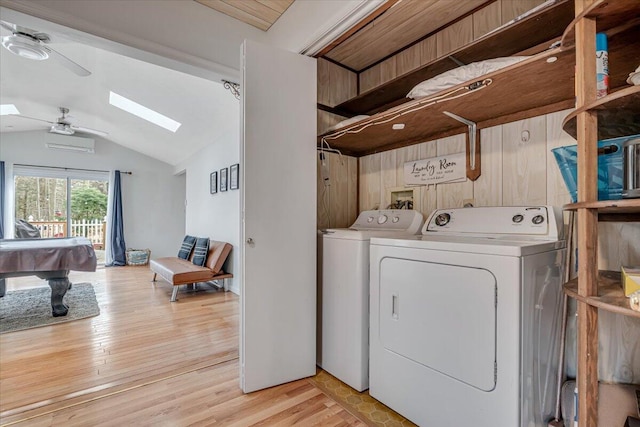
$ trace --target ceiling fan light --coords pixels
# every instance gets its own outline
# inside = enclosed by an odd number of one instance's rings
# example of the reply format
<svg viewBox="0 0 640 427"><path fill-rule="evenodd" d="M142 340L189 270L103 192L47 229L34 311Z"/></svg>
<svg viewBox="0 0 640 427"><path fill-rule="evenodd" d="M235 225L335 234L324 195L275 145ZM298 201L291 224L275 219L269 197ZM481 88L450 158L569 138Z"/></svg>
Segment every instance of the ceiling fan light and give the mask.
<svg viewBox="0 0 640 427"><path fill-rule="evenodd" d="M52 133L60 134L65 135L72 135L76 132L68 125L67 125L60 123L56 123L51 126L50 131Z"/></svg>
<svg viewBox="0 0 640 427"><path fill-rule="evenodd" d="M39 45L39 42L35 42L27 38L15 34L13 35L2 37L2 45L12 53L27 59L36 60L45 60L50 56L46 49Z"/></svg>

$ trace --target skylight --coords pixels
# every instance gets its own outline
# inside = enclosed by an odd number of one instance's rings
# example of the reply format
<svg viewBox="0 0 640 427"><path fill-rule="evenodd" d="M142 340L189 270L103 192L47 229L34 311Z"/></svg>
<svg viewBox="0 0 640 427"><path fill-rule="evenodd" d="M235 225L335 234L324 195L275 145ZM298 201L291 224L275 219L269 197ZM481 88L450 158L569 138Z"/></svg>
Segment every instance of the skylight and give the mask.
<svg viewBox="0 0 640 427"><path fill-rule="evenodd" d="M4 104L0 105L0 115L4 116L5 115L19 115L20 113L14 104Z"/></svg>
<svg viewBox="0 0 640 427"><path fill-rule="evenodd" d="M175 133L182 124L172 119L146 107L115 93L110 91L109 100L110 104L123 110L137 116L154 124Z"/></svg>

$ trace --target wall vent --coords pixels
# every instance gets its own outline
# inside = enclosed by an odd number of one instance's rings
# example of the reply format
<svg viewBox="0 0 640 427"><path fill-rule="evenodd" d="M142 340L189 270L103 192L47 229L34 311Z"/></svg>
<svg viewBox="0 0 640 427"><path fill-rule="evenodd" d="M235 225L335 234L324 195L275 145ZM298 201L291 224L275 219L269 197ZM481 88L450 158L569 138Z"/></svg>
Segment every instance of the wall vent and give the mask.
<svg viewBox="0 0 640 427"><path fill-rule="evenodd" d="M53 134L48 134L45 143L45 147L52 149L70 151L70 152L95 153L95 140L90 138L86 138L70 136L65 136Z"/></svg>

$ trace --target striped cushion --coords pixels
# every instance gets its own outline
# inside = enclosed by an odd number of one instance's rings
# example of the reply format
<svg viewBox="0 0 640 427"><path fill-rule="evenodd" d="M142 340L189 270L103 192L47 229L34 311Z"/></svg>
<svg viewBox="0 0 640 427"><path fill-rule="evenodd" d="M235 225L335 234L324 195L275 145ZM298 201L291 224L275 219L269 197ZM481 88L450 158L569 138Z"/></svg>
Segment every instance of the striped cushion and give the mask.
<svg viewBox="0 0 640 427"><path fill-rule="evenodd" d="M182 259L188 259L191 254L192 251L196 242L196 237L188 235L186 235L183 240L181 247L178 253L178 257Z"/></svg>
<svg viewBox="0 0 640 427"><path fill-rule="evenodd" d="M209 238L197 238L195 244L192 260L192 263L199 266L204 266L208 254L209 246Z"/></svg>

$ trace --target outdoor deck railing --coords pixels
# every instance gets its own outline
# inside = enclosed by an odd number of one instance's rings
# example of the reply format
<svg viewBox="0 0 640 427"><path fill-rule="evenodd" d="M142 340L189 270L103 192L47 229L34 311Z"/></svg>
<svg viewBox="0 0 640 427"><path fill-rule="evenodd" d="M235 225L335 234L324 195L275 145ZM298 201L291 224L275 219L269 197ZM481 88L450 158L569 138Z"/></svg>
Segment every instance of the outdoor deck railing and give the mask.
<svg viewBox="0 0 640 427"><path fill-rule="evenodd" d="M106 222L98 219L92 220L82 220L71 223L70 237L75 237L80 236L89 238L89 239L95 247L100 249L104 248L106 229ZM41 238L55 238L67 236L67 223L55 221L30 221L29 223L36 227L40 232Z"/></svg>

